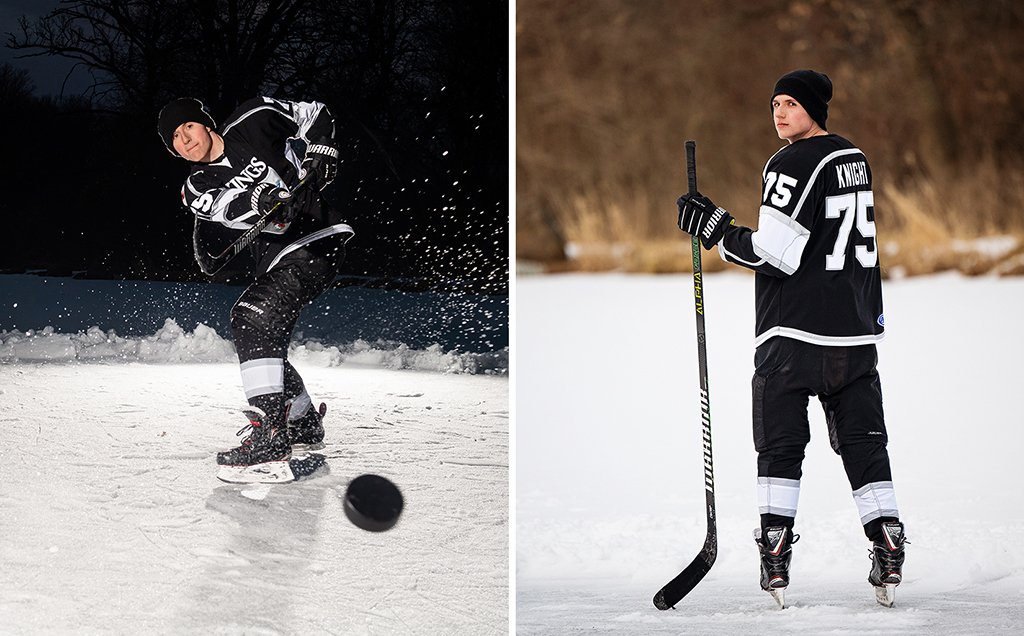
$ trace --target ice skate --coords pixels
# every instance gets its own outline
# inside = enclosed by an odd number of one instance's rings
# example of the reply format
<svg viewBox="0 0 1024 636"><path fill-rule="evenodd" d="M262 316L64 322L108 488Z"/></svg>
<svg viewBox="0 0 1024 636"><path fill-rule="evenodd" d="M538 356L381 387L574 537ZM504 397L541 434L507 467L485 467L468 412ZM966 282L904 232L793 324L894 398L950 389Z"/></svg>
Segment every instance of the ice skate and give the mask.
<svg viewBox="0 0 1024 636"><path fill-rule="evenodd" d="M882 524L883 540L874 542L870 554L872 565L868 580L874 588L877 602L885 607L892 607L895 601L895 589L902 581L902 567L905 557L905 545L906 541L903 524L898 522L889 522Z"/></svg>
<svg viewBox="0 0 1024 636"><path fill-rule="evenodd" d="M293 452L299 454L324 448L324 429L322 424L327 408L325 403L321 403L318 409L309 406L305 414L288 422L288 430Z"/></svg>
<svg viewBox="0 0 1024 636"><path fill-rule="evenodd" d="M274 483L294 480L295 476L289 466L291 451L287 429L267 422L267 415L258 407L249 407L242 411L250 422L238 432L239 437L248 432L238 448L217 453L218 479L234 483Z"/></svg>
<svg viewBox="0 0 1024 636"><path fill-rule="evenodd" d="M799 535L793 535L791 529L785 527L776 526L765 529L762 537L762 529L756 528L754 532L754 539L759 549L761 560L761 569L760 582L762 589L770 593L781 609L785 609L785 591L789 583L789 568L792 556L791 546L799 540Z"/></svg>

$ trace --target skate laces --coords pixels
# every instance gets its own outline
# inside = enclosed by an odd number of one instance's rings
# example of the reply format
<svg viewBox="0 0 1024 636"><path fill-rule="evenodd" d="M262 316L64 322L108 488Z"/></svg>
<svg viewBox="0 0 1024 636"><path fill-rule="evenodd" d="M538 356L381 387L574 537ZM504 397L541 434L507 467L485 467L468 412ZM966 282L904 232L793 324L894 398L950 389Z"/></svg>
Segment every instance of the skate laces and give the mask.
<svg viewBox="0 0 1024 636"><path fill-rule="evenodd" d="M262 425L255 422L251 421L236 432L236 436L241 436L248 433L246 437L241 442L241 446L247 448L253 445L254 441L253 439L258 429Z"/></svg>
<svg viewBox="0 0 1024 636"><path fill-rule="evenodd" d="M901 568L905 558L904 546L911 543L904 536L894 550L890 550L885 543L874 543L872 549L869 550L869 556L872 560L876 560L883 569L891 569L895 570Z"/></svg>

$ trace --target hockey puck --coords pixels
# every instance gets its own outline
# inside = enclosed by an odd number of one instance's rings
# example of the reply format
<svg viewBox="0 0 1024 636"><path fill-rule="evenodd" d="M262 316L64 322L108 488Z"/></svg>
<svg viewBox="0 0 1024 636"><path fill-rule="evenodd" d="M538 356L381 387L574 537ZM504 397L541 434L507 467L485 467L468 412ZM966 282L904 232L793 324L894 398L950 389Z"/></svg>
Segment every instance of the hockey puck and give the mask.
<svg viewBox="0 0 1024 636"><path fill-rule="evenodd" d="M378 475L366 474L353 479L348 485L344 500L344 511L349 520L359 528L373 532L380 532L388 530L396 524L403 508L404 502L403 497L396 485L386 478Z"/></svg>

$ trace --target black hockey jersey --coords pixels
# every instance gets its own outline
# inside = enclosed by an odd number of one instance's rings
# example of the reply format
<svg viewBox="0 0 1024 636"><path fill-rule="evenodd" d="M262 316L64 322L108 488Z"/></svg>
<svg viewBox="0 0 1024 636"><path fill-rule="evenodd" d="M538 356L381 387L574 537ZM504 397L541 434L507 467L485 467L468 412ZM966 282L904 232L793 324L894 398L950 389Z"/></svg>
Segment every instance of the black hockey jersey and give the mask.
<svg viewBox="0 0 1024 636"><path fill-rule="evenodd" d="M723 259L755 270L756 305L755 347L777 335L824 346L851 346L875 343L884 337L884 324L870 167L863 153L844 137L830 134L799 140L783 148L770 158L763 171L762 199L757 230L736 226L729 227L718 247Z"/></svg>
<svg viewBox="0 0 1024 636"><path fill-rule="evenodd" d="M206 272L210 257L223 251L261 217L252 193L261 182L289 188L297 183L299 169L309 143L334 138L334 120L324 104L316 102L293 102L262 97L249 100L240 105L218 131L224 140L224 153L212 162L194 164L181 192L183 202L195 215L194 246L196 259ZM304 196L295 196L302 212L289 223L271 223L248 250L232 262L232 269L258 274L268 271L287 253L321 239L339 234L352 235L352 228L341 222L338 213L320 200L319 193L309 192Z"/></svg>

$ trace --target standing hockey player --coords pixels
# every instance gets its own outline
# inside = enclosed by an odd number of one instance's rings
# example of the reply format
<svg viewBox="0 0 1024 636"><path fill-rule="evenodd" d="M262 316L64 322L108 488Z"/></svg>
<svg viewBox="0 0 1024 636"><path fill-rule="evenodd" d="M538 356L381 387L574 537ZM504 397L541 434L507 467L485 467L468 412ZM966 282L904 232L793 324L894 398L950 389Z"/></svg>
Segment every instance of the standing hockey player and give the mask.
<svg viewBox="0 0 1024 636"><path fill-rule="evenodd" d="M753 379L753 438L758 457L758 495L761 524L754 534L761 558L761 585L783 607L793 545L800 535L793 535L805 447L810 439L807 410L809 396L816 395L824 408L832 448L841 456L866 535L872 541L870 578L880 604L892 606L895 587L901 581L905 539L891 476L875 345L885 335L870 168L864 153L844 137L826 132L826 120L833 87L827 75L800 69L780 77L771 96L771 109L778 136L789 143L770 158L763 171L762 197L757 230L735 225L731 215L701 194L681 196L678 201L680 229L698 237L706 250L717 245L722 259L754 270L756 303L755 372Z"/></svg>
<svg viewBox="0 0 1024 636"><path fill-rule="evenodd" d="M230 264L252 280L231 310L230 322L241 367L242 385L251 408L245 411L250 423L238 433L247 434L239 447L217 454L220 478L231 481L285 481L294 478L289 467L293 444L320 447L324 434L322 420L327 405L314 408L300 376L287 359L289 341L301 309L331 286L344 258L344 245L354 232L320 196L320 191L335 179L339 154L334 141L334 121L324 103L292 102L263 97L243 102L219 130L203 103L193 98L176 99L165 106L159 114L158 133L169 151L193 164L182 191L183 202L195 215L194 249L200 266L209 274L211 254L220 253L263 216L273 214L272 223Z"/></svg>

